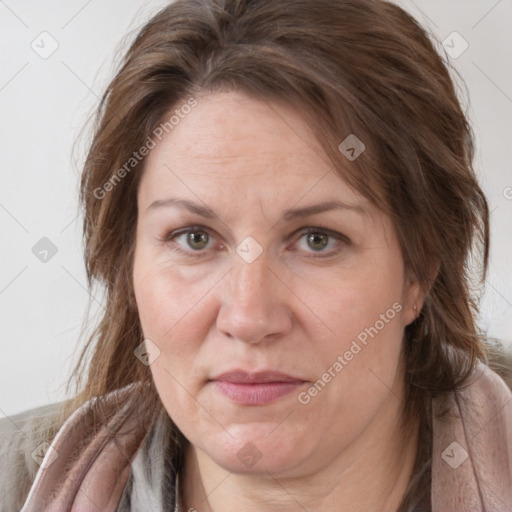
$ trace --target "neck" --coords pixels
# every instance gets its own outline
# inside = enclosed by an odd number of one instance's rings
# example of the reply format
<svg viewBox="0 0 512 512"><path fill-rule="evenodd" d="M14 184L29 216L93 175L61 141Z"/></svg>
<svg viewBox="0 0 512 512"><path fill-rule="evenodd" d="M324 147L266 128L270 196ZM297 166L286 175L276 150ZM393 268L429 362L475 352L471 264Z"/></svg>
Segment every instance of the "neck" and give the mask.
<svg viewBox="0 0 512 512"><path fill-rule="evenodd" d="M265 510L271 512L294 512L303 510L329 512L361 512L371 510L387 512L396 512L399 508L412 475L417 449L419 424L416 420L406 428L401 429L401 401L391 392L389 401L385 402L375 419L358 438L321 470L291 478L284 478L268 473L264 475L235 474L219 466L203 451L190 444L186 447L184 470L180 479L180 511L196 510L202 512L233 512L243 510L248 512Z"/></svg>

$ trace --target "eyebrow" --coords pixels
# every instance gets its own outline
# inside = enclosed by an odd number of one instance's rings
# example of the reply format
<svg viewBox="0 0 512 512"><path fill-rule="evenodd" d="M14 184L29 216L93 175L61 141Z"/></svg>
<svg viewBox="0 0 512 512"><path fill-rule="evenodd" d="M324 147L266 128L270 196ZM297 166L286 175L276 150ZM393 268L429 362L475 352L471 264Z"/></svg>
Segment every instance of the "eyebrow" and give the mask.
<svg viewBox="0 0 512 512"><path fill-rule="evenodd" d="M321 213L335 209L339 209L353 211L360 214L368 214L368 210L364 207L360 205L347 203L336 200L332 200L305 207L295 208L286 210L283 214L284 220L293 220L299 218ZM146 211L151 211L161 208L172 207L183 208L188 210L203 217L211 219L219 216L210 208L185 199L168 198L155 201L147 207Z"/></svg>

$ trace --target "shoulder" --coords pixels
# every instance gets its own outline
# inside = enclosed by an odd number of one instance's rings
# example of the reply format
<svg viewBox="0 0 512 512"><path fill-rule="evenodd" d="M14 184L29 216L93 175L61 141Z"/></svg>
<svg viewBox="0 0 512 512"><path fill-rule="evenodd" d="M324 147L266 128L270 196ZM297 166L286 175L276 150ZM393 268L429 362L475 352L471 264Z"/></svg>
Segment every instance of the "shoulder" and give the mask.
<svg viewBox="0 0 512 512"><path fill-rule="evenodd" d="M512 428L512 356L508 351L502 350L500 354L490 359L486 364L478 362L466 382L456 394L459 407L482 421L489 420L495 423L501 423L509 433Z"/></svg>
<svg viewBox="0 0 512 512"><path fill-rule="evenodd" d="M452 393L435 397L433 400L435 417L441 419L450 411L449 417L453 415L455 409L459 412L455 413L456 418L461 414L475 416L494 416L500 412L503 420L512 421L512 354L503 351L498 355L496 355L486 363L478 361L465 381Z"/></svg>
<svg viewBox="0 0 512 512"><path fill-rule="evenodd" d="M501 345L498 349L494 349L490 355L488 363L489 367L502 378L502 379L509 388L512 389L512 346L508 346L508 350Z"/></svg>
<svg viewBox="0 0 512 512"><path fill-rule="evenodd" d="M504 400L508 402L512 396L512 392L511 388L512 384L511 376L505 367L496 367L491 361L487 364L479 362L475 367L471 375L464 386L462 386L461 392L466 395L468 392L483 393L490 393L491 397L501 402Z"/></svg>
<svg viewBox="0 0 512 512"><path fill-rule="evenodd" d="M509 382L505 375L497 373L493 367L480 362L475 367L472 373L465 383L454 395L460 412L464 419L470 419L471 426L477 425L488 430L490 438L498 432L511 436L512 422L512 393Z"/></svg>
<svg viewBox="0 0 512 512"><path fill-rule="evenodd" d="M16 512L20 510L29 491L45 452L61 425L61 411L66 402L64 401L32 409L0 419L0 509L5 512Z"/></svg>
<svg viewBox="0 0 512 512"><path fill-rule="evenodd" d="M461 387L443 397L436 397L433 402L432 498L433 510L501 510L503 502L512 504L512 467L509 462L512 451L512 392L505 380L489 366L479 362Z"/></svg>
<svg viewBox="0 0 512 512"><path fill-rule="evenodd" d="M137 382L96 397L84 401L74 400L66 409L73 409L55 434L43 460L22 502L23 510L30 511L40 510L43 503L45 510L88 510L92 499L99 510L112 510L112 504L121 497L130 473L130 466L141 444L147 435L156 410L147 408L150 414L142 414L141 397L140 391L150 387ZM49 424L59 426L57 422L50 420Z"/></svg>

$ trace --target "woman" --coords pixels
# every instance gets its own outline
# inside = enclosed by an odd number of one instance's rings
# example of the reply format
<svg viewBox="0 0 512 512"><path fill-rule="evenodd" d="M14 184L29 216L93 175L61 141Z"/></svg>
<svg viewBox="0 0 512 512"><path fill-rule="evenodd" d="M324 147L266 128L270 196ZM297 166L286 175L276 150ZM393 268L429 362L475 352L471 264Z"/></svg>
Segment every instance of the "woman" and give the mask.
<svg viewBox="0 0 512 512"><path fill-rule="evenodd" d="M398 6L378 0L338 1L327 0L259 1L178 0L161 11L143 27L102 99L81 185L86 263L90 285L103 284L108 292L105 313L84 351L76 372L87 379L75 398L60 406L19 416L3 450L16 475L6 502L13 510L224 511L372 510L415 511L509 510L512 506L512 393L486 362L491 349L476 327L475 268L469 268L469 254L480 261L480 283L486 275L489 242L488 205L472 170L473 138L446 67L422 28Z"/></svg>

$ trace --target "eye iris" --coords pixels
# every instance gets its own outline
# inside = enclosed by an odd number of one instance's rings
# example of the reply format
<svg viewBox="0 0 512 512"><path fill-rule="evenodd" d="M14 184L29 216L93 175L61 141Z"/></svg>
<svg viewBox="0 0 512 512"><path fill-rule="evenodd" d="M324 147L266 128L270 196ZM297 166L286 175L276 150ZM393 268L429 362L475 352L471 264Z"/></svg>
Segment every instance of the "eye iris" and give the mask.
<svg viewBox="0 0 512 512"><path fill-rule="evenodd" d="M201 249L208 244L208 234L204 232L191 232L187 234L187 242L191 248L196 249Z"/></svg>
<svg viewBox="0 0 512 512"><path fill-rule="evenodd" d="M316 250L315 251L323 249L327 244L328 242L328 236L324 234L320 233L309 233L307 236L308 243L312 249Z"/></svg>

